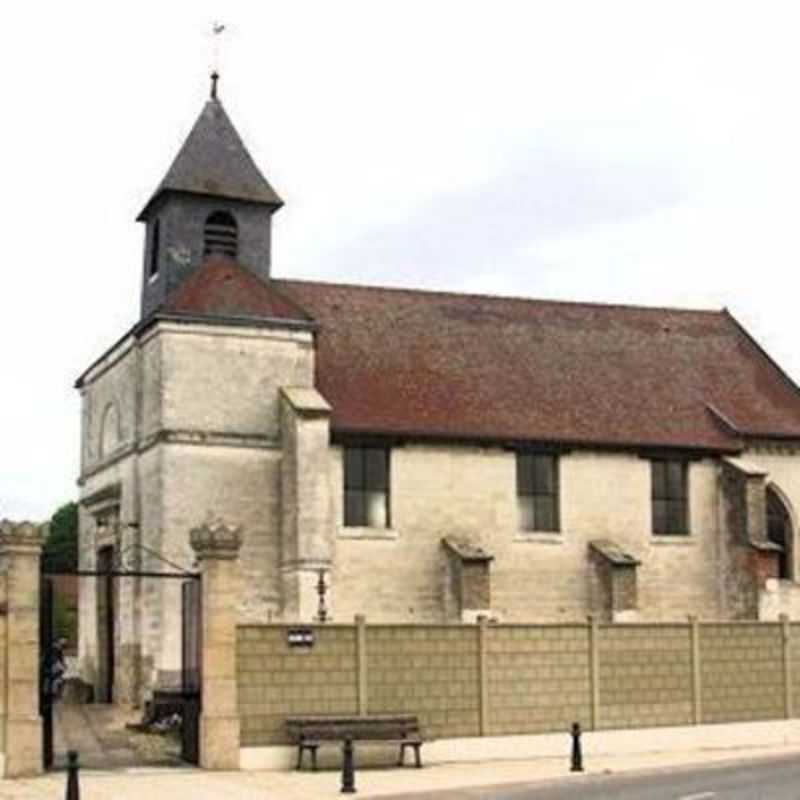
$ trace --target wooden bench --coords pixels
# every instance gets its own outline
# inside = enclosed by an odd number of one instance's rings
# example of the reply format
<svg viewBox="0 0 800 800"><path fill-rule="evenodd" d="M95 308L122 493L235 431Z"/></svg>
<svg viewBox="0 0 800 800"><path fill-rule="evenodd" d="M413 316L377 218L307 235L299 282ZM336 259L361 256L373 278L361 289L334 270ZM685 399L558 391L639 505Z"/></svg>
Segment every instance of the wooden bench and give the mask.
<svg viewBox="0 0 800 800"><path fill-rule="evenodd" d="M416 768L422 767L420 749L423 742L417 717L413 715L394 714L396 715L351 715L301 716L288 717L286 721L287 729L292 740L298 747L297 770L302 769L304 751L311 753L312 770L317 771L317 749L326 742L343 742L348 738L353 741L382 742L397 742L400 746L398 766L404 766L406 749L410 747L414 749Z"/></svg>

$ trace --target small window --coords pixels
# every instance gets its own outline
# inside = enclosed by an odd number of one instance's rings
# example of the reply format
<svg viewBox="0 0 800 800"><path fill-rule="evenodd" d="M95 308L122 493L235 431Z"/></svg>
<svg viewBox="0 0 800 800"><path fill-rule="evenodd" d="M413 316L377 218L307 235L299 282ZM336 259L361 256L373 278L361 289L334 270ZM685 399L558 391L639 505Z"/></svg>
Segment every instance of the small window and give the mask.
<svg viewBox="0 0 800 800"><path fill-rule="evenodd" d="M237 258L238 244L238 227L235 219L229 212L219 211L213 213L207 218L204 229L204 256L216 254L224 255L233 258Z"/></svg>
<svg viewBox="0 0 800 800"><path fill-rule="evenodd" d="M152 278L156 276L159 270L160 240L160 220L156 219L153 224L151 238L149 258L149 277Z"/></svg>
<svg viewBox="0 0 800 800"><path fill-rule="evenodd" d="M556 532L560 530L559 507L558 459L556 455L546 454L519 453L516 460L517 478L517 491L519 522L520 529L530 531Z"/></svg>
<svg viewBox="0 0 800 800"><path fill-rule="evenodd" d="M652 529L654 534L685 535L689 533L688 517L687 462L682 460L653 460L651 464Z"/></svg>
<svg viewBox="0 0 800 800"><path fill-rule="evenodd" d="M367 527L388 528L390 524L389 491L390 465L390 448L374 447L344 447L344 525L348 527L362 526Z"/></svg>

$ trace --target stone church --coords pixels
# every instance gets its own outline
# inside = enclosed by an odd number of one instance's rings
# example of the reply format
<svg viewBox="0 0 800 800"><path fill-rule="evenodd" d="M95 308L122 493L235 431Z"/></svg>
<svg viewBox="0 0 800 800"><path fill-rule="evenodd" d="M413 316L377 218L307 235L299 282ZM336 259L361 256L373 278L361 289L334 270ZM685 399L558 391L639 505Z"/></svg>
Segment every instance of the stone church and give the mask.
<svg viewBox="0 0 800 800"><path fill-rule="evenodd" d="M216 94L217 85L166 175L137 218L145 228L139 321L81 374L80 564L83 569L103 568L132 553L143 572L170 563L192 570L189 533L209 512L242 529L241 583L232 589L241 622L312 621L319 611L317 586L322 571L329 620L350 622L357 613L374 622L471 622L480 614L508 622L581 621L591 613L606 621L769 618L800 611L796 533L800 503L800 390L728 312L545 301L292 280L272 277L270 225L284 203L250 156ZM98 619L109 604L93 581L81 581L79 663L106 699L131 700L148 688L173 682L181 666L180 584L146 577L125 577L116 582L113 641L105 641Z"/></svg>

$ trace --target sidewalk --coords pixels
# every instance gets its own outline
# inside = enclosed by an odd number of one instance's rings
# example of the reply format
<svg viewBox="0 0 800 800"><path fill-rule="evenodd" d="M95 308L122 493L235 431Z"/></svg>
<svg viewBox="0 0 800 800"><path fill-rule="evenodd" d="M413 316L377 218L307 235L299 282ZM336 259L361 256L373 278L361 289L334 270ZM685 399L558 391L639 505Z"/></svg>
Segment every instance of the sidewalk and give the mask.
<svg viewBox="0 0 800 800"><path fill-rule="evenodd" d="M213 773L190 769L131 768L117 771L84 770L81 774L81 800L323 800L341 797L339 771L303 772L257 772ZM371 798L463 788L559 779L581 781L581 775L569 772L569 761L567 757L514 761L500 761L436 765L417 770L413 768L365 769L356 773L358 797ZM674 767L692 764L763 758L785 755L800 755L800 747L775 746L756 748L734 748L685 752L657 753L620 757L597 757L587 761L585 774L614 773ZM0 800L64 800L66 773L52 773L42 778L13 781L0 781Z"/></svg>

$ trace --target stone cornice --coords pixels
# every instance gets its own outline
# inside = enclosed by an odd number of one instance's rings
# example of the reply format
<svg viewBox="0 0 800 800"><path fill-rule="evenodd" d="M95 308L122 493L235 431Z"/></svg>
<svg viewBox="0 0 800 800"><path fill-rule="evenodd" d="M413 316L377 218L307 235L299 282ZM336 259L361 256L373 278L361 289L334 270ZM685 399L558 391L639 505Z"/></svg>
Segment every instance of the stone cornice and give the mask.
<svg viewBox="0 0 800 800"><path fill-rule="evenodd" d="M297 414L304 417L330 417L332 409L330 405L316 388L311 387L281 386L278 391L284 400L292 409Z"/></svg>
<svg viewBox="0 0 800 800"><path fill-rule="evenodd" d="M280 443L276 438L260 434L235 433L211 431L192 430L163 429L145 437L138 443L130 442L117 449L112 455L84 469L78 480L78 485L82 486L88 479L114 465L133 453L140 454L161 443L178 444L212 447L229 447L253 449L275 450L280 449Z"/></svg>
<svg viewBox="0 0 800 800"><path fill-rule="evenodd" d="M121 495L121 483L119 481L106 485L91 494L80 499L80 504L85 507L89 508L101 506L113 505L119 503Z"/></svg>

